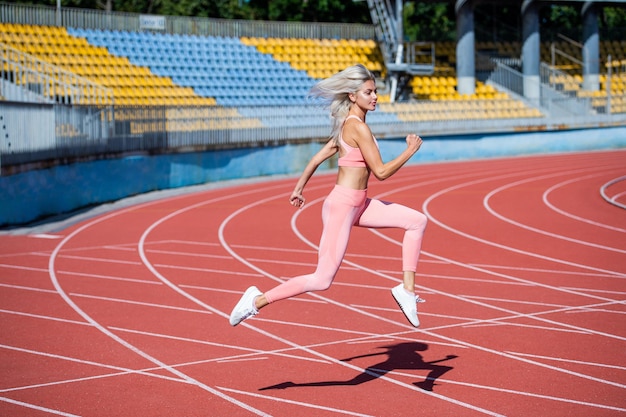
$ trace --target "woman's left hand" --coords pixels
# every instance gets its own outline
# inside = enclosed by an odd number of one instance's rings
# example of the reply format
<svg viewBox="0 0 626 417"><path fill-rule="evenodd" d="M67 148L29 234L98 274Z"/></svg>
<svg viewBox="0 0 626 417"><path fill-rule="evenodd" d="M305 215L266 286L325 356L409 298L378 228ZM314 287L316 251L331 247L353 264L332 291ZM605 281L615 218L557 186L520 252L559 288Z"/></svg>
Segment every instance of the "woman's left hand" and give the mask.
<svg viewBox="0 0 626 417"><path fill-rule="evenodd" d="M407 147L414 150L416 153L422 145L422 141L421 137L416 134L409 134L406 138Z"/></svg>

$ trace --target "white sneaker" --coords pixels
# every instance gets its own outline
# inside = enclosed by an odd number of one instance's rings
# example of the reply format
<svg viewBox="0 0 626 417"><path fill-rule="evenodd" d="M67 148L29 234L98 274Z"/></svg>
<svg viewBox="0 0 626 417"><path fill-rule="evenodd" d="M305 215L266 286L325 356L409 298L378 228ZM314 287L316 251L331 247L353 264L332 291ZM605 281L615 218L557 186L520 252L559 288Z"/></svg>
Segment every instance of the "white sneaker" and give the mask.
<svg viewBox="0 0 626 417"><path fill-rule="evenodd" d="M405 290L403 284L399 284L398 286L394 287L391 291L394 298L409 321L414 327L419 327L420 323L417 314L417 303L426 301L413 294L411 294Z"/></svg>
<svg viewBox="0 0 626 417"><path fill-rule="evenodd" d="M242 321L250 317L258 314L258 310L256 308L254 303L257 296L263 295L256 286L250 286L244 293L240 300L236 305L232 311L230 317L230 325L235 326Z"/></svg>

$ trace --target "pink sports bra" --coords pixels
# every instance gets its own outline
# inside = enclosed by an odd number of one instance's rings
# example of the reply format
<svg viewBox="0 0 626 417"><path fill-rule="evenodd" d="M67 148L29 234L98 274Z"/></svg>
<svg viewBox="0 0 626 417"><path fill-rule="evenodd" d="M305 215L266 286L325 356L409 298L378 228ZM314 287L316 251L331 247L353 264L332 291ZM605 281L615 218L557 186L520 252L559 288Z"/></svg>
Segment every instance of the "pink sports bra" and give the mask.
<svg viewBox="0 0 626 417"><path fill-rule="evenodd" d="M343 139L341 134L339 138L339 143L342 148L344 152L344 155L338 159L338 166L342 167L367 167L366 163L360 150L358 147L353 147L347 144ZM361 121L360 117L353 115L351 115L346 118L347 121L350 118L355 118ZM374 140L378 146L376 139L373 137Z"/></svg>

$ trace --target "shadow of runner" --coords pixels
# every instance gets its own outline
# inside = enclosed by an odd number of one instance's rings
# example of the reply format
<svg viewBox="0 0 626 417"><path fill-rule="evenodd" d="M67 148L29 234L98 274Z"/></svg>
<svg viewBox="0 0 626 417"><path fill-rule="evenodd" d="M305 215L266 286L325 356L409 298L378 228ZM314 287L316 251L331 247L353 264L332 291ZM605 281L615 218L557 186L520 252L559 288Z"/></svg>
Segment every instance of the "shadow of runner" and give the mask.
<svg viewBox="0 0 626 417"><path fill-rule="evenodd" d="M425 362L418 351L424 351L428 349L428 345L420 342L406 342L380 347L380 349L387 349L382 352L366 354L344 359L341 361L350 361L355 359L371 357L382 355L387 355L386 360L370 366L362 373L349 380L343 381L325 381L302 383L286 382L258 389L260 390L283 389L294 387L346 386L353 385L357 385L377 379L394 370L430 370L424 381L413 383L418 387L424 390L432 391L436 379L452 369L453 367L442 365L437 365L438 363L456 358L456 355L448 355L444 358L439 360L429 362Z"/></svg>

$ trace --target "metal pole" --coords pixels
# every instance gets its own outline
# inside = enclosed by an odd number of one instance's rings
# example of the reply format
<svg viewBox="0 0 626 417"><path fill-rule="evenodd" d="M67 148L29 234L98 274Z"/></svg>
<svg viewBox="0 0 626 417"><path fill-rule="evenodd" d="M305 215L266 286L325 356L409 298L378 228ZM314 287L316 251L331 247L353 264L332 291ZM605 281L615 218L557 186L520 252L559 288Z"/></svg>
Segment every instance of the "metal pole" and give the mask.
<svg viewBox="0 0 626 417"><path fill-rule="evenodd" d="M606 86L607 96L607 107L606 112L609 116L610 115L612 114L611 107L611 88L612 66L612 58L610 54L609 54L607 58L607 62L608 66Z"/></svg>

